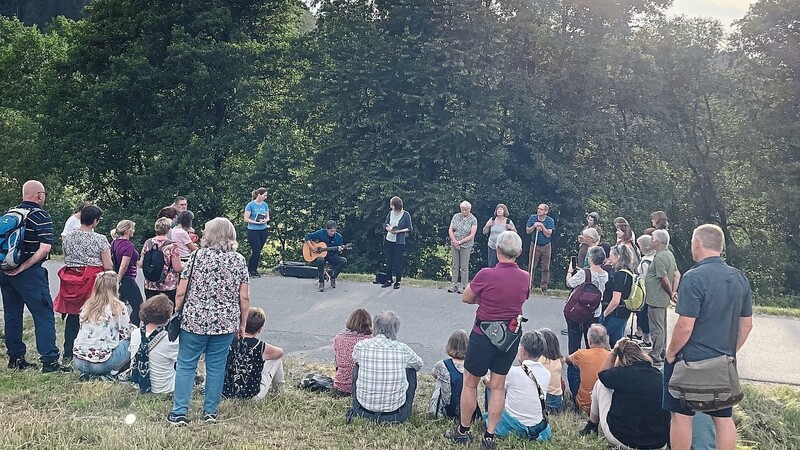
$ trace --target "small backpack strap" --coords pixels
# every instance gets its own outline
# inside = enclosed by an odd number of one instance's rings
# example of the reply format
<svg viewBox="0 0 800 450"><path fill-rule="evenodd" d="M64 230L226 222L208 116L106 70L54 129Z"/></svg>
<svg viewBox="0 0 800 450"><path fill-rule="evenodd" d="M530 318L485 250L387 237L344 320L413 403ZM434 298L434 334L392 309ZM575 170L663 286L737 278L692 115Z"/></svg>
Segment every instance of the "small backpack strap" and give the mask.
<svg viewBox="0 0 800 450"><path fill-rule="evenodd" d="M589 269L584 269L585 273L585 283L587 284L591 284L591 270Z"/></svg>

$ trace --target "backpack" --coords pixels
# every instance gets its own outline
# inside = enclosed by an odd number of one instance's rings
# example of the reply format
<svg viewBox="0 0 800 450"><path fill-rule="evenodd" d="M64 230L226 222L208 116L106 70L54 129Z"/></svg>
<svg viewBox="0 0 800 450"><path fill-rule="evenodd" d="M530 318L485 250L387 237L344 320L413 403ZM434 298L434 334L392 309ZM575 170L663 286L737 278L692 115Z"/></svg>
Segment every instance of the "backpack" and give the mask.
<svg viewBox="0 0 800 450"><path fill-rule="evenodd" d="M594 315L594 313L602 301L602 294L597 286L591 283L591 273L590 269L584 269L585 277L585 281L576 287L572 292L563 310L565 318L574 322L581 324L590 322Z"/></svg>
<svg viewBox="0 0 800 450"><path fill-rule="evenodd" d="M222 395L227 398L239 398L246 399L255 397L260 391L262 372L264 364L263 355L265 343L257 339L255 346L251 347L245 339L235 339L228 354Z"/></svg>
<svg viewBox="0 0 800 450"><path fill-rule="evenodd" d="M633 280L631 292L628 298L623 300L624 305L630 312L638 312L642 310L644 306L646 291L644 278L627 270L621 270L631 276Z"/></svg>
<svg viewBox="0 0 800 450"><path fill-rule="evenodd" d="M142 258L142 273L146 280L158 283L163 283L165 276L165 268L169 267L162 249L165 246L172 243L172 241L166 240L158 244L150 238L145 247L145 251Z"/></svg>
<svg viewBox="0 0 800 450"><path fill-rule="evenodd" d="M22 254L22 243L24 242L25 226L29 214L41 210L38 208L29 209L21 208L11 208L0 217L0 269L5 271L14 269L21 264Z"/></svg>
<svg viewBox="0 0 800 450"><path fill-rule="evenodd" d="M449 373L450 395L449 403L442 408L447 418L459 419L461 414L460 409L462 386L463 388L463 374L459 372L451 358L442 360ZM435 419L439 418L440 406L442 402L441 393L439 391L439 397L436 399L435 410L431 411ZM481 416L481 411L477 404L473 416L473 420Z"/></svg>
<svg viewBox="0 0 800 450"><path fill-rule="evenodd" d="M152 388L150 373L149 353L167 334L163 327L159 327L152 333L150 338L147 337L144 324L140 329L141 337L141 341L138 349L131 362L131 381L138 386L141 393L150 393Z"/></svg>

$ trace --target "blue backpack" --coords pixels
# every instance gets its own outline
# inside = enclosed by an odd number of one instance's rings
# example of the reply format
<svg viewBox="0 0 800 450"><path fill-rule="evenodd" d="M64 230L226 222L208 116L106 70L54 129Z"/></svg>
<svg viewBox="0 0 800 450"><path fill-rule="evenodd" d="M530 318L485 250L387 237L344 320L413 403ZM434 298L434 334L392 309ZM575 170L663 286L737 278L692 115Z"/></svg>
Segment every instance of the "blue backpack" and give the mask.
<svg viewBox="0 0 800 450"><path fill-rule="evenodd" d="M26 223L29 213L41 210L37 208L30 209L18 208L11 208L0 217L0 269L5 271L15 269L22 261L22 244L24 240L25 228Z"/></svg>
<svg viewBox="0 0 800 450"><path fill-rule="evenodd" d="M450 403L444 407L447 417L459 420L461 413L460 407L461 399L461 394L463 386L463 374L457 370L452 358L443 360L450 376L450 386L451 390ZM481 411L477 404L472 419L473 420L481 416Z"/></svg>

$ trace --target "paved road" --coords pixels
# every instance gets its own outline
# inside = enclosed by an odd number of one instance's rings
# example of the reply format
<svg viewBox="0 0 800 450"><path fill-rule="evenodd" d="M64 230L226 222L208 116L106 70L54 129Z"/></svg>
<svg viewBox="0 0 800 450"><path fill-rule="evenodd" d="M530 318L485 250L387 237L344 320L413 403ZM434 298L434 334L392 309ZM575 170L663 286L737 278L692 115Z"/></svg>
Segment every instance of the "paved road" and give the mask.
<svg viewBox="0 0 800 450"><path fill-rule="evenodd" d="M264 339L285 349L288 355L318 362L333 362L332 337L342 330L349 315L354 309L365 308L373 315L387 309L396 311L401 319L400 340L409 344L424 359L426 371L443 356L445 344L452 331L459 328L468 330L472 323L476 306L462 304L459 295L448 293L442 289L403 287L397 290L367 283L339 281L337 289L328 289L323 293L317 292L316 280L300 279L267 276L251 281L251 304L265 309L267 316L266 330L263 334ZM800 319L766 316L756 316L754 320L754 329L747 343L740 353L739 367L741 376L747 379L800 385L800 334ZM526 329L547 327L557 331L565 327L562 312L564 300L544 297L532 297L524 306L524 315L529 318ZM59 284L55 274L60 264L49 261L48 266L54 297ZM567 348L566 337L559 334L563 349ZM670 328L676 316L670 312Z"/></svg>

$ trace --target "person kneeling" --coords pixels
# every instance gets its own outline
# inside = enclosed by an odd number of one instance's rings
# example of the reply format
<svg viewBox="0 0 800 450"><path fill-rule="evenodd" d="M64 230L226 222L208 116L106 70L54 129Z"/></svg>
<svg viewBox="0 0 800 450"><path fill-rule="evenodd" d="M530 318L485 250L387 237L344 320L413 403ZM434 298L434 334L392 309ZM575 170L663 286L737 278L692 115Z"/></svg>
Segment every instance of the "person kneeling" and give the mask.
<svg viewBox="0 0 800 450"><path fill-rule="evenodd" d="M80 310L80 328L73 347L73 367L81 373L81 379L85 380L95 376L112 380L119 370L129 362L130 321L126 305L119 300L119 277L113 270L99 273L95 280L92 294Z"/></svg>
<svg viewBox="0 0 800 450"><path fill-rule="evenodd" d="M223 392L223 396L227 398L255 398L260 399L267 396L272 387L280 390L285 381L282 360L284 353L283 349L269 344L255 337L261 332L266 319L264 310L260 308L250 308L248 313L244 337L233 341L228 357Z"/></svg>
<svg viewBox="0 0 800 450"><path fill-rule="evenodd" d="M518 359L522 365L511 367L505 379L506 400L504 409L495 429L495 435L503 437L513 434L529 440L546 441L552 437L552 430L546 417L545 400L545 390L549 385L551 376L549 371L538 360L543 355L546 346L545 341L541 333L537 331L525 332L521 339L518 354ZM487 403L490 393L487 388ZM488 421L488 412L483 418Z"/></svg>
<svg viewBox="0 0 800 450"><path fill-rule="evenodd" d="M392 311L386 311L375 317L373 323L373 338L360 341L354 347L353 358L356 363L353 370L353 403L346 416L348 423L355 415L380 422L404 422L410 416L417 385L417 371L422 367L423 361L409 346L396 340L400 325L399 317Z"/></svg>
<svg viewBox="0 0 800 450"><path fill-rule="evenodd" d="M130 354L134 355L131 364L131 381L138 385L141 393L173 393L175 385L175 366L178 356L179 341L170 342L165 328L171 317L173 310L173 303L166 294L158 294L146 300L142 305L139 313L142 327L131 335Z"/></svg>

